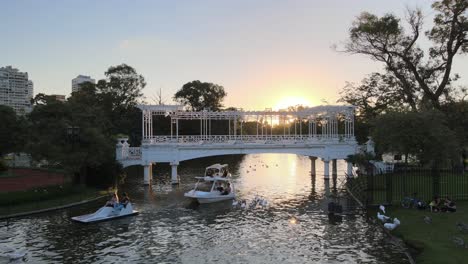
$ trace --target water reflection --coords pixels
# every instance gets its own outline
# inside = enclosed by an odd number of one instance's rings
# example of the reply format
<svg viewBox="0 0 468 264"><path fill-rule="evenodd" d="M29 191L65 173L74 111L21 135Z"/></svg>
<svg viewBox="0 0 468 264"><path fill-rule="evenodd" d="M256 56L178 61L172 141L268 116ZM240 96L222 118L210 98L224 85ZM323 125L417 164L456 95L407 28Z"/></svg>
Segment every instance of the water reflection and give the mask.
<svg viewBox="0 0 468 264"><path fill-rule="evenodd" d="M0 231L6 230L15 234L0 242L0 246L6 245L29 250L25 262L38 263L61 263L65 262L100 263L132 262L141 263L165 262L170 263L309 263L313 262L328 263L344 262L353 263L369 262L376 263L406 263L405 256L391 245L385 243L381 230L370 224L361 215L347 215L340 219L330 219L326 212L328 200L323 198L337 193L341 175L346 165L338 162L338 179L323 180L323 164L317 161L317 176L310 176L310 159L294 155L271 154L266 155L228 156L184 162L178 167L182 182L177 188L170 184L169 167L162 164L155 166L153 185L149 188L142 185L143 173L140 167L129 168L129 175L120 191L127 191L141 212L139 216L91 225L81 225L68 221L71 216L87 213L102 205L102 201L63 211L14 220L9 225L0 227ZM184 198L183 193L191 189L196 180L192 177L201 175L205 167L217 162L230 164L239 199L253 200L256 196L269 200L268 206L249 209L233 208L230 201L215 204L199 205Z"/></svg>

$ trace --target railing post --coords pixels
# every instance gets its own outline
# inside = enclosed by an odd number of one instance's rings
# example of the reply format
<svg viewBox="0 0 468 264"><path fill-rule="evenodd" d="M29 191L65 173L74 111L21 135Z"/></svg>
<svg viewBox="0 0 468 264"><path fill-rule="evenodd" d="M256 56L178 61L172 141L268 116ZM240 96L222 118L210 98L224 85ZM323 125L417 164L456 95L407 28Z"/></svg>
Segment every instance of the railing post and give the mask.
<svg viewBox="0 0 468 264"><path fill-rule="evenodd" d="M432 180L433 186L433 196L440 196L440 174L437 166L435 165L433 165L431 171Z"/></svg>
<svg viewBox="0 0 468 264"><path fill-rule="evenodd" d="M386 184L386 201L388 204L392 204L393 200L393 178L391 173L387 173L385 174Z"/></svg>

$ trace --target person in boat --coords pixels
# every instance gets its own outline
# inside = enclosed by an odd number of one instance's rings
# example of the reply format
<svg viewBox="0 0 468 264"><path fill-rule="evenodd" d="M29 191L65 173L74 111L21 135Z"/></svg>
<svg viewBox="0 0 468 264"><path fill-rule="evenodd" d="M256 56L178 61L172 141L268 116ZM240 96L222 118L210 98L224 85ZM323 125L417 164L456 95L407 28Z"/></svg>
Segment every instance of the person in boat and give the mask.
<svg viewBox="0 0 468 264"><path fill-rule="evenodd" d="M223 193L224 189L220 182L219 181L217 182L216 183L215 189L220 192Z"/></svg>
<svg viewBox="0 0 468 264"><path fill-rule="evenodd" d="M230 183L227 183L227 187L225 189L222 193L222 195L228 195L231 191Z"/></svg>
<svg viewBox="0 0 468 264"><path fill-rule="evenodd" d="M110 207L114 207L118 205L119 203L119 199L116 193L114 193L109 201L107 201L105 206Z"/></svg>
<svg viewBox="0 0 468 264"><path fill-rule="evenodd" d="M121 200L119 204L120 205L119 209L124 208L125 208L130 201L130 200L126 192L123 193L123 198Z"/></svg>

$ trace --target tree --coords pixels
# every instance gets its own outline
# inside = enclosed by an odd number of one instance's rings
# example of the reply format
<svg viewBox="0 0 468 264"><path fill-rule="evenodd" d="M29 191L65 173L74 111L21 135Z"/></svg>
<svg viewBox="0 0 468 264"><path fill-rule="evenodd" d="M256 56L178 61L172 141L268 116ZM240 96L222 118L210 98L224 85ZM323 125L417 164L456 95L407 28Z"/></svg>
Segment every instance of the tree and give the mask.
<svg viewBox="0 0 468 264"><path fill-rule="evenodd" d="M34 107L29 116L30 125L28 130L30 133L27 149L35 160L47 160L49 164L56 164L61 166L73 173L80 175L80 182L85 183L88 168L97 167L107 162L114 160L114 139L106 132L109 125L109 120L102 109L94 90L85 88L72 96L67 102L63 103L49 97L40 96L34 101L41 102Z"/></svg>
<svg viewBox="0 0 468 264"><path fill-rule="evenodd" d="M222 101L227 94L224 89L223 86L211 83L201 82L198 80L196 80L191 82L184 84L182 88L174 95L174 100L182 104L190 107L194 111L200 111L204 109L209 109L212 111L219 111L222 107Z"/></svg>
<svg viewBox="0 0 468 264"><path fill-rule="evenodd" d="M136 106L137 102L143 97L142 91L146 84L143 76L137 73L134 68L126 64L121 64L116 66L112 66L104 73L107 79L98 81L96 86L99 92L107 97L111 102L112 109L121 108L125 109Z"/></svg>
<svg viewBox="0 0 468 264"><path fill-rule="evenodd" d="M24 126L25 122L22 117L17 116L13 108L4 105L0 105L0 120L2 120L2 124L0 127L0 157L5 154L21 150L24 143L25 138L24 131Z"/></svg>
<svg viewBox="0 0 468 264"><path fill-rule="evenodd" d="M376 144L377 151L381 154L387 152L409 155L417 156L422 164L430 164L431 166L442 163L447 160L456 160L458 156L460 147L457 142L455 133L448 127L445 117L442 113L435 111L416 112L412 111L408 112L392 112L383 114L376 119L374 128L371 134Z"/></svg>
<svg viewBox="0 0 468 264"><path fill-rule="evenodd" d="M338 101L343 102L356 106L357 115L361 118L367 119L371 119L388 110L405 109L405 99L400 92L397 84L398 80L392 76L374 72L364 79L362 81L360 85L349 83L348 82L341 93L342 97Z"/></svg>
<svg viewBox="0 0 468 264"><path fill-rule="evenodd" d="M136 107L138 103L143 97L142 89L147 85L143 76L139 74L133 67L125 64L115 66L111 66L105 73L106 79L98 81L97 85L88 84L87 89L90 90L96 89L95 95L98 99L102 110L108 117L109 126L108 135L124 134L129 135L131 145L139 145L141 141L141 111ZM86 88L82 86L82 90Z"/></svg>
<svg viewBox="0 0 468 264"><path fill-rule="evenodd" d="M410 30L409 34L405 31L398 18L391 14L387 14L381 17L365 12L360 15L353 23L350 29L349 38L345 46L345 52L365 55L376 61L382 62L385 66L386 71L385 75L394 79L395 91L399 94L398 98L402 100L414 110L418 109L418 104L428 104L432 107L439 108L442 99L447 97L452 87L452 83L458 79L459 75L451 73L455 56L468 53L468 20L467 16L468 0L443 0L434 2L432 6L436 12L433 28L424 33L432 44L426 52L416 44L421 38L422 32L423 16L420 10L408 10L407 20Z"/></svg>

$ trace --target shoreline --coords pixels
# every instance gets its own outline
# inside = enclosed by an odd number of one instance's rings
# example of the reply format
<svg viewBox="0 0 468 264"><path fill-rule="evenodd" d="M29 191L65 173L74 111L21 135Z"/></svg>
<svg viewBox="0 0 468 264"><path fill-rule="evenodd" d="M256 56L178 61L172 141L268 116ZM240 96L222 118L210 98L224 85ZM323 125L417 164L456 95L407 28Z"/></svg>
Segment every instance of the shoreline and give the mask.
<svg viewBox="0 0 468 264"><path fill-rule="evenodd" d="M16 218L21 217L37 214L54 211L60 210L80 205L95 201L109 196L107 195L102 195L94 198L88 199L86 199L81 201L59 206L51 207L43 209L36 210L18 213L10 214L11 215L0 216L0 221L7 220L12 218Z"/></svg>

